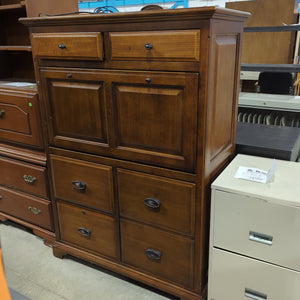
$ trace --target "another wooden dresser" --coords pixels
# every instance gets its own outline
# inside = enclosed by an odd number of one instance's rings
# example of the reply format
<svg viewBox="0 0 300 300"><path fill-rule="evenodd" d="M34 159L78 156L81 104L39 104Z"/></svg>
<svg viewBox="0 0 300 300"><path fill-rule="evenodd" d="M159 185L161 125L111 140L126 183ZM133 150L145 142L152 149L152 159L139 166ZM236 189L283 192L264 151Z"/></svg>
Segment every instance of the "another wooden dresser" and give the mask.
<svg viewBox="0 0 300 300"><path fill-rule="evenodd" d="M241 38L244 21L249 14L212 7L206 8L150 11L110 14L21 19L22 23L29 26L40 93L47 126L48 147L51 166L53 203L55 210L57 239L53 246L54 254L59 257L70 254L98 264L104 267L185 299L204 299L207 280L209 194L209 185L212 179L232 159L235 148L235 138Z"/></svg>
<svg viewBox="0 0 300 300"><path fill-rule="evenodd" d="M267 184L259 183L233 178L239 166L268 170L273 159L243 155L238 155L212 184L212 200L210 240L209 281L208 300L234 300L247 299L264 300L299 299L300 287L300 268L299 257L300 241L299 237L300 223L300 202L299 198L300 190L299 180L300 168L300 163L277 160L275 175Z"/></svg>

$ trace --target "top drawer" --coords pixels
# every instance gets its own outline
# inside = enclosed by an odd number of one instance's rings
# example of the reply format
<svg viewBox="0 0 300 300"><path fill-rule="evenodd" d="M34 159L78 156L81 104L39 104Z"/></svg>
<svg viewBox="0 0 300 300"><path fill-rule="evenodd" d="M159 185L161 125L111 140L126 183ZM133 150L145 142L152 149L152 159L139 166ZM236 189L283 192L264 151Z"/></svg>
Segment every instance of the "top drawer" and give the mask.
<svg viewBox="0 0 300 300"><path fill-rule="evenodd" d="M299 235L300 227L300 209L295 207L285 206L267 202L261 199L234 194L219 191L215 191L215 195L214 214L211 219L214 220L213 241L214 246L259 259L300 271L300 239Z"/></svg>
<svg viewBox="0 0 300 300"><path fill-rule="evenodd" d="M53 33L49 34L45 33L36 33L32 34L32 45L34 56L44 57L48 58L65 59L75 59L98 60L103 60L103 44L102 37L101 33L95 32L91 32L79 33L73 32L75 33Z"/></svg>
<svg viewBox="0 0 300 300"><path fill-rule="evenodd" d="M175 31L127 32L117 32L109 34L111 51L111 60L144 60L171 61L199 61L200 53L200 30L177 30Z"/></svg>

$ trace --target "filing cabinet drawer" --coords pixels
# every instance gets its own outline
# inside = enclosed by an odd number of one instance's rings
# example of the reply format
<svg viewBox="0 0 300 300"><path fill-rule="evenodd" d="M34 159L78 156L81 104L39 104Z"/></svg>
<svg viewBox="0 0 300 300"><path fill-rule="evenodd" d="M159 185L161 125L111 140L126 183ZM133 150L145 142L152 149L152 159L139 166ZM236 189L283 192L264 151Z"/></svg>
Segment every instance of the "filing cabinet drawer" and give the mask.
<svg viewBox="0 0 300 300"><path fill-rule="evenodd" d="M195 185L191 183L175 180L167 178L140 173L127 170L117 169L120 214L121 216L164 227L192 236L194 232L195 210Z"/></svg>
<svg viewBox="0 0 300 300"><path fill-rule="evenodd" d="M43 146L39 112L37 96L37 92L26 92L3 90L0 89L0 139L8 140L14 142L31 145L40 148Z"/></svg>
<svg viewBox="0 0 300 300"><path fill-rule="evenodd" d="M153 31L149 32L145 31L141 32L114 32L109 34L111 50L111 60L134 60L167 61L199 61L200 55L200 30L175 30L173 31Z"/></svg>
<svg viewBox="0 0 300 300"><path fill-rule="evenodd" d="M104 215L85 209L59 202L57 203L58 209L59 223L61 238L64 241L78 246L113 258L117 258L115 223L114 219L108 216Z"/></svg>
<svg viewBox="0 0 300 300"><path fill-rule="evenodd" d="M0 157L0 183L4 185L12 187L23 191L32 194L45 198L47 198L46 181L46 169L43 167L11 159L2 157Z"/></svg>
<svg viewBox="0 0 300 300"><path fill-rule="evenodd" d="M19 192L9 189L0 186L0 211L42 227L47 229L52 230L53 228L51 220L51 205L49 201L30 195Z"/></svg>
<svg viewBox="0 0 300 300"><path fill-rule="evenodd" d="M194 263L193 248L194 244L192 240L179 236L136 223L127 221L121 221L121 229L122 261L127 264L149 273L176 283L187 288L192 288Z"/></svg>
<svg viewBox="0 0 300 300"><path fill-rule="evenodd" d="M84 161L62 157L54 155L51 155L51 159L55 196L58 198L70 201L79 204L101 210L112 213L113 211L113 193L112 172L112 168L109 166L101 165Z"/></svg>
<svg viewBox="0 0 300 300"><path fill-rule="evenodd" d="M300 271L300 239L299 235L300 227L300 209L295 207L281 205L268 202L262 199L219 191L215 191L214 220L214 231L213 246L225 249L293 269Z"/></svg>
<svg viewBox="0 0 300 300"><path fill-rule="evenodd" d="M103 60L103 44L102 37L101 33L97 32L85 32L81 33L75 32L69 33L42 33L44 34L36 33L32 34L32 38L31 41L34 55L41 57L52 58L61 59L59 58L68 59L75 59L98 60Z"/></svg>
<svg viewBox="0 0 300 300"><path fill-rule="evenodd" d="M209 279L209 291L208 300L239 300L243 299L262 300L281 300L285 299L294 300L298 300L300 292L300 273L277 266L217 249L212 249L211 264Z"/></svg>

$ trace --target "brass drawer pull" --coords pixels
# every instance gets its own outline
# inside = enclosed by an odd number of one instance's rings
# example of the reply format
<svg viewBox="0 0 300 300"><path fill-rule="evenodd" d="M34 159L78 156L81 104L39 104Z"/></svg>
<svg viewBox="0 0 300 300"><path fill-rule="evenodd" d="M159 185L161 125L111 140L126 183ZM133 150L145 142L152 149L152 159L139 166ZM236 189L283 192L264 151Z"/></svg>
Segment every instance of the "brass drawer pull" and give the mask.
<svg viewBox="0 0 300 300"><path fill-rule="evenodd" d="M161 253L157 250L151 249L147 249L145 252L148 258L152 259L153 260L160 260L161 258Z"/></svg>
<svg viewBox="0 0 300 300"><path fill-rule="evenodd" d="M28 209L29 211L35 215L39 215L41 212L41 210L40 210L35 207L33 207L29 206Z"/></svg>
<svg viewBox="0 0 300 300"><path fill-rule="evenodd" d="M0 118L4 118L3 117L5 113L5 110L1 109L3 110L0 110Z"/></svg>
<svg viewBox="0 0 300 300"><path fill-rule="evenodd" d="M75 181L73 181L72 184L73 188L81 192L85 192L86 188L86 184L84 182L77 180Z"/></svg>
<svg viewBox="0 0 300 300"><path fill-rule="evenodd" d="M146 50L151 50L153 47L151 43L146 43L144 46Z"/></svg>
<svg viewBox="0 0 300 300"><path fill-rule="evenodd" d="M79 228L78 229L78 233L81 235L85 237L89 237L91 233L92 232L88 229L83 227Z"/></svg>
<svg viewBox="0 0 300 300"><path fill-rule="evenodd" d="M144 199L144 202L145 206L146 206L153 209L157 209L159 208L161 204L159 200L157 199L151 198L148 198Z"/></svg>
<svg viewBox="0 0 300 300"><path fill-rule="evenodd" d="M66 48L66 45L62 44L60 44L59 43L58 48L62 50Z"/></svg>
<svg viewBox="0 0 300 300"><path fill-rule="evenodd" d="M26 183L31 184L33 184L36 180L36 178L31 176L32 175L24 175L23 177Z"/></svg>

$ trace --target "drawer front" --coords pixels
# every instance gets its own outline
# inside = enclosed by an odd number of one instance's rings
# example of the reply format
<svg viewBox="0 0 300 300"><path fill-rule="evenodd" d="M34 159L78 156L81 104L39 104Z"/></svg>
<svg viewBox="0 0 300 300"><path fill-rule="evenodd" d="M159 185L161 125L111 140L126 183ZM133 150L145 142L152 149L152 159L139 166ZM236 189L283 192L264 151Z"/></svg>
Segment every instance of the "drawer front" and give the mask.
<svg viewBox="0 0 300 300"><path fill-rule="evenodd" d="M239 300L243 299L254 300L281 300L285 299L294 300L298 300L300 292L300 273L273 265L217 249L213 249L210 259L211 265L209 271L208 300Z"/></svg>
<svg viewBox="0 0 300 300"><path fill-rule="evenodd" d="M118 181L119 202L120 214L121 216L164 227L192 236L194 233L195 209L195 185L191 183L183 182L176 180L120 169L117 171Z"/></svg>
<svg viewBox="0 0 300 300"><path fill-rule="evenodd" d="M49 230L53 230L51 214L51 205L49 201L26 194L9 189L0 186L0 211L29 222Z"/></svg>
<svg viewBox="0 0 300 300"><path fill-rule="evenodd" d="M300 239L299 235L300 227L300 209L298 208L269 203L263 200L224 192L216 191L215 195L214 222L213 242L214 246L270 262L296 270L300 270Z"/></svg>
<svg viewBox="0 0 300 300"><path fill-rule="evenodd" d="M200 30L178 30L174 31L128 32L115 32L109 34L111 51L111 60L139 60L162 61L199 61L200 55Z"/></svg>
<svg viewBox="0 0 300 300"><path fill-rule="evenodd" d="M115 223L114 219L108 216L104 215L85 209L79 208L65 203L57 202L58 211L60 232L61 236L61 240L78 246L113 258L117 258Z"/></svg>
<svg viewBox="0 0 300 300"><path fill-rule="evenodd" d="M43 146L39 112L37 97L36 93L17 92L4 90L0 90L0 139L8 140L14 142L32 145L40 148Z"/></svg>
<svg viewBox="0 0 300 300"><path fill-rule="evenodd" d="M0 184L6 185L41 197L47 198L46 179L46 168L19 161L2 157L0 157Z"/></svg>
<svg viewBox="0 0 300 300"><path fill-rule="evenodd" d="M112 168L108 166L62 157L51 155L51 159L55 196L60 199L71 201L75 203L112 213L114 200L113 193Z"/></svg>
<svg viewBox="0 0 300 300"><path fill-rule="evenodd" d="M152 274L172 282L174 282L186 288L192 288L193 278L193 263L194 265L193 248L194 244L192 240L162 231L146 226L127 221L121 221L121 232L122 260L123 262L145 272Z"/></svg>
<svg viewBox="0 0 300 300"><path fill-rule="evenodd" d="M59 59L75 59L98 60L103 60L103 42L101 33L95 32L89 32L81 33L73 32L71 33L48 33L50 34L42 33L34 33L31 40L33 51L34 56Z"/></svg>

